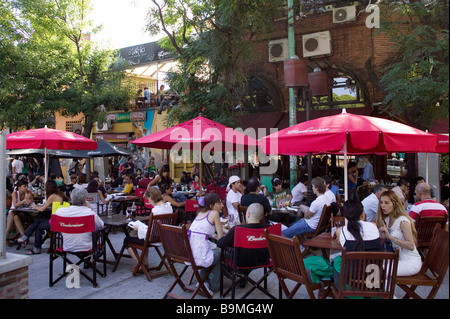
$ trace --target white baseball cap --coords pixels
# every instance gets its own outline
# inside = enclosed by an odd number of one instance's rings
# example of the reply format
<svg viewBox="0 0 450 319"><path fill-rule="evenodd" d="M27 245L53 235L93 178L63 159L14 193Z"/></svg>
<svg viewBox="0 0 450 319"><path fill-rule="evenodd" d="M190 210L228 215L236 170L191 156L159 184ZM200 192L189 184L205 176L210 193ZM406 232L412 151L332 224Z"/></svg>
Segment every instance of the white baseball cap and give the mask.
<svg viewBox="0 0 450 319"><path fill-rule="evenodd" d="M232 184L240 180L240 178L238 176L234 175L230 177L229 180L227 187L227 190L229 190L231 185Z"/></svg>

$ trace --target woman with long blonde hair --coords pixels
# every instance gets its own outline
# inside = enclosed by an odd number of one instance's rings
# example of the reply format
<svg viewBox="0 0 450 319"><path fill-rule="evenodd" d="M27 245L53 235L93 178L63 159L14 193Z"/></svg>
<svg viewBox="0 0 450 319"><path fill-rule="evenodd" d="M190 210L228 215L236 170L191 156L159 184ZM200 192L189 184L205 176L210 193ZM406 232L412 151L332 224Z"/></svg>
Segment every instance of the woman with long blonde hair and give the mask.
<svg viewBox="0 0 450 319"><path fill-rule="evenodd" d="M422 265L422 261L416 247L417 239L417 232L413 221L406 212L398 195L392 191L386 191L381 194L379 207L374 221L379 229L381 238L384 242L389 240L392 244L393 248L399 248L399 260L397 272L397 276L408 276L413 275L419 272Z"/></svg>

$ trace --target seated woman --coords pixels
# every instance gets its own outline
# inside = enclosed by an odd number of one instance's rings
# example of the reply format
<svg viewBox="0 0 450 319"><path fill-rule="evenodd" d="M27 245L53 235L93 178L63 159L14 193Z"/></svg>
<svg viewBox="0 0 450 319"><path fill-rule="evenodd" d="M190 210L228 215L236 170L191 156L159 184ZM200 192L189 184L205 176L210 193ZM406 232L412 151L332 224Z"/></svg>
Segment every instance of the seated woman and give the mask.
<svg viewBox="0 0 450 319"><path fill-rule="evenodd" d="M102 191L99 189L101 184L95 179L94 179L92 180L91 180L86 189L88 193L87 201L89 201L91 207L94 212L99 213L98 208L103 204L104 208L108 205L109 201L106 200ZM101 212L103 212L103 209L101 209Z"/></svg>
<svg viewBox="0 0 450 319"><path fill-rule="evenodd" d="M144 195L144 196L149 202L153 207L152 210L152 215L166 214L173 213L173 208L169 202L164 202L160 190L155 187L148 187ZM138 222L130 222L129 225L131 227L137 232L137 237L125 237L124 242L131 257L135 260L136 264L130 269L133 273L138 264L138 257L134 253L127 245L131 242L139 244L144 244L145 239L148 227L147 225L141 222L137 221ZM143 264L146 268L148 265L148 250L145 253Z"/></svg>
<svg viewBox="0 0 450 319"><path fill-rule="evenodd" d="M207 280L208 288L213 291L217 291L220 287L220 249L211 249L211 242L207 239L217 233L217 239L223 238L223 230L219 215L223 207L222 201L219 195L215 193L208 193L203 199L199 201L200 207L195 218L190 227L188 233L192 252L197 266L205 267L200 270L200 275L203 277L207 267L215 265L213 270Z"/></svg>
<svg viewBox="0 0 450 319"><path fill-rule="evenodd" d="M62 204L64 200L68 200L65 194L59 190L56 181L52 180L48 180L46 183L46 194L47 198L45 202L42 206L33 205L33 209L35 209L40 212L35 220L22 237L18 239L18 242L23 245L27 244L30 236L35 232L35 238L34 247L31 251L27 252L27 255L40 254L43 241L43 237L44 231L50 230L50 226L49 221L51 213L48 208L52 207L54 202L59 202Z"/></svg>
<svg viewBox="0 0 450 319"><path fill-rule="evenodd" d="M160 187L160 191L161 191L164 203L169 203L174 207L178 208L178 218L179 222L186 222L188 218L187 214L184 209L186 199L183 194L184 200L180 200L180 198L175 196L173 196L173 188L171 185L163 184Z"/></svg>
<svg viewBox="0 0 450 319"><path fill-rule="evenodd" d="M200 183L199 176L197 173L194 177L193 186L194 189L198 191L200 190ZM202 188L205 186L203 185L205 184L201 183Z"/></svg>
<svg viewBox="0 0 450 319"><path fill-rule="evenodd" d="M399 248L399 259L397 271L397 276L410 276L416 274L420 271L422 265L422 261L416 247L417 239L417 232L415 228L415 224L411 218L406 212L400 199L394 191L386 191L381 194L379 207L375 219L376 224L379 229L381 237L383 243L389 240L392 244L393 248Z"/></svg>
<svg viewBox="0 0 450 319"><path fill-rule="evenodd" d="M25 207L31 206L33 203L33 196L32 192L28 190L28 183L27 179L20 179L16 184L16 190L12 194L12 204L9 213L7 217L6 228L6 234L8 234L13 230L13 226L15 226L19 234L23 236L25 232L22 222L23 213L13 212L14 208Z"/></svg>
<svg viewBox="0 0 450 319"><path fill-rule="evenodd" d="M380 237L380 234L377 227L374 223L363 221L363 208L360 202L355 200L347 200L343 205L343 211L344 215L347 220L345 225L336 229L335 237L340 243L342 247L345 247L347 252L354 251L381 251L383 250ZM341 267L341 260L340 255L333 259L333 265L335 273L334 278L335 283L338 287L339 279L339 275Z"/></svg>
<svg viewBox="0 0 450 319"><path fill-rule="evenodd" d="M160 191L161 191L164 203L170 202L169 203L174 207L178 207L176 208L182 207L185 205L185 201L178 201L173 198L173 188L171 185L163 184L160 187Z"/></svg>

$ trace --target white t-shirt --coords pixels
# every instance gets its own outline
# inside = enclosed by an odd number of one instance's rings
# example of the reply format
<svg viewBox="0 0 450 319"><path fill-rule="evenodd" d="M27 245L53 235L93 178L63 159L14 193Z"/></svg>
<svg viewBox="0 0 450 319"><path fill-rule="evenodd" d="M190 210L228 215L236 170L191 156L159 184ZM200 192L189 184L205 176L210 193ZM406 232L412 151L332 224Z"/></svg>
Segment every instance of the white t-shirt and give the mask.
<svg viewBox="0 0 450 319"><path fill-rule="evenodd" d="M240 203L241 201L242 194L239 192L234 192L231 188L230 190L227 194L226 199L226 203L227 209L229 214L233 214L235 219L239 220L239 214L237 210L232 204L233 203Z"/></svg>
<svg viewBox="0 0 450 319"><path fill-rule="evenodd" d="M168 214L173 213L173 209L171 204L168 202L165 203L160 205L153 206L152 210L152 214L155 215ZM139 226L137 231L138 233L138 238L143 239L145 239L147 233L148 227L149 226L143 223L139 223Z"/></svg>
<svg viewBox="0 0 450 319"><path fill-rule="evenodd" d="M18 159L17 159L13 161L11 165L12 165L12 170L14 174L21 174L23 171L24 165L22 161Z"/></svg>
<svg viewBox="0 0 450 319"><path fill-rule="evenodd" d="M360 226L361 224L362 229L361 233L363 241L369 241L374 240L380 237L379 231L376 225L370 222L360 221L359 220ZM345 226L341 228L341 231L339 239L341 246L344 247L346 240L351 240L349 241L355 240L354 236L347 230L347 223Z"/></svg>
<svg viewBox="0 0 450 319"><path fill-rule="evenodd" d="M329 206L331 203L330 199L326 196L324 195L320 195L322 196L319 196L312 202L310 208L309 206L309 211L314 214L311 218L305 220L309 227L313 228L311 229L316 229L318 225L324 206Z"/></svg>
<svg viewBox="0 0 450 319"><path fill-rule="evenodd" d="M379 202L379 198L378 200L377 196L373 193L368 196L361 202L363 206L364 212L366 216L366 221L370 221L368 222L374 221L378 208Z"/></svg>
<svg viewBox="0 0 450 319"><path fill-rule="evenodd" d="M336 197L334 193L330 190L327 190L324 195L328 197L329 198L331 202L336 202Z"/></svg>
<svg viewBox="0 0 450 319"><path fill-rule="evenodd" d="M63 250L74 252L87 251L92 249L92 238L91 233L73 234L63 233ZM73 206L59 208L55 213L55 215L66 217L78 217L94 215L96 229L102 228L104 225L104 223L98 215L91 209L86 206L75 206L71 205Z"/></svg>
<svg viewBox="0 0 450 319"><path fill-rule="evenodd" d="M301 182L299 182L292 190L291 192L292 196L292 203L294 203L302 201L304 197L304 192L307 192L307 187Z"/></svg>

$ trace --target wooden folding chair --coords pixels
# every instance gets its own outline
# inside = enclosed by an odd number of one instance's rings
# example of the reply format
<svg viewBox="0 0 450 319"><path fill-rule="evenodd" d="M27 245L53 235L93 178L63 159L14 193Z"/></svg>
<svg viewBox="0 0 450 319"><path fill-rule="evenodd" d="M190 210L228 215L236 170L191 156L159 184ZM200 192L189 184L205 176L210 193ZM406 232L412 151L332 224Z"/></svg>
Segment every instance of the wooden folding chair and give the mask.
<svg viewBox="0 0 450 319"><path fill-rule="evenodd" d="M246 224L246 218L247 206L244 206L238 205L238 211L240 222L240 224Z"/></svg>
<svg viewBox="0 0 450 319"><path fill-rule="evenodd" d="M370 298L393 299L395 288L399 252L397 248L394 252L378 252L358 251L348 252L343 247L339 282L332 285L332 289L335 299L354 298Z"/></svg>
<svg viewBox="0 0 450 319"><path fill-rule="evenodd" d="M330 225L331 215L333 210L333 206L327 206L325 204L320 218L317 227L313 233L307 233L301 234L298 236L300 243L301 244L302 244L309 239L313 238L322 233L330 229ZM308 253L315 255L313 250L309 247L304 246L305 250L303 251L303 255L306 255Z"/></svg>
<svg viewBox="0 0 450 319"><path fill-rule="evenodd" d="M131 248L136 256L138 256L139 261L137 266L133 272L133 276L137 276L136 275L140 269L147 277L148 281L152 281L152 277L156 277L165 274L169 272L169 268L166 262L166 258L161 252L159 248L161 245L161 241L157 222L159 221L164 224L175 225L177 221L177 212L173 213L156 215L150 214L150 218L148 222L148 227L145 239L143 244L131 243L127 244ZM150 248L154 248L161 260L158 266L149 268L145 268L143 261L150 249ZM114 273L125 251L125 244L123 244L112 271ZM166 270L159 271L164 264ZM158 270L157 272L149 273L153 270ZM142 253L139 256L138 250Z"/></svg>
<svg viewBox="0 0 450 319"><path fill-rule="evenodd" d="M434 234L426 256L419 273L412 276L402 276L397 277L397 285L406 292L403 299L408 299L411 297L415 299L423 299L414 290L419 286L428 286L432 288L426 299L433 299L438 291L443 281L449 266L449 232L436 226Z"/></svg>
<svg viewBox="0 0 450 319"><path fill-rule="evenodd" d="M178 285L185 291L192 292L190 299L194 299L196 295L200 293L210 299L213 296L209 293L204 284L212 270L214 266L208 267L203 278L200 275L199 270L204 268L196 265L192 252L189 239L187 234L187 230L185 225L178 227L170 225L164 225L158 220L158 225L160 232L160 236L168 263L171 270L171 274L176 278L162 299L165 299L169 296L178 299L183 299L183 297L172 292L174 288ZM198 283L196 289L186 286L182 280L182 276L190 266ZM179 263L184 266L180 274L175 267L175 263Z"/></svg>
<svg viewBox="0 0 450 319"><path fill-rule="evenodd" d="M303 261L303 257L300 250L300 244L297 237L291 238L270 234L266 229L265 233L267 242L275 273L276 273L281 288L279 292L279 299L282 299L282 291L286 295L287 299L292 299L300 287L304 285L310 298L315 299L314 291L317 290L323 291L323 293L319 293L319 298L322 299L326 298L331 291L330 285L332 281L328 280L324 280L319 283L311 283L308 278L307 272ZM286 283L286 280L290 280L297 283L291 291L289 289Z"/></svg>
<svg viewBox="0 0 450 319"><path fill-rule="evenodd" d="M271 298L276 299L267 289L267 278L273 271L273 265L271 259L261 260L261 264L257 265L245 265L239 264L240 256L246 254L253 249L267 249L267 243L264 230L277 235L281 235L281 224L276 224L267 228L261 228L257 229L235 226L234 247L228 247L222 248L221 255L221 270L220 297L226 296L231 290L231 298L235 299L235 288L238 283L244 280L253 285L240 299L244 299L252 293L256 289L258 289ZM259 269L264 268L264 275L259 279L255 281L246 272L252 270ZM223 281L224 275L232 281L232 285L225 292L224 289ZM264 281L264 288L260 285Z"/></svg>
<svg viewBox="0 0 450 319"><path fill-rule="evenodd" d="M436 225L440 225L440 228L445 229L446 224L448 219L448 215L440 216L428 216L424 217L419 215L417 218L415 225L417 232L417 248L421 256L423 261L427 251L431 243L434 232Z"/></svg>
<svg viewBox="0 0 450 319"><path fill-rule="evenodd" d="M53 214L51 217L51 242L49 256L49 286L51 287L64 277L68 275L67 269L67 265L74 265L78 266L83 263L89 263L92 269L93 273L92 277L79 267L80 274L91 282L94 287L98 287L97 278L97 272L101 277L106 277L106 249L104 228L95 231L95 221L93 215L78 217L64 217ZM64 250L63 245L64 234L75 234L92 233L92 245L90 250L73 252L73 251ZM53 281L53 263L57 258L62 258L63 264L62 274ZM80 260L75 264L68 256L68 254L75 256ZM97 262L103 262L103 273L97 268Z"/></svg>

